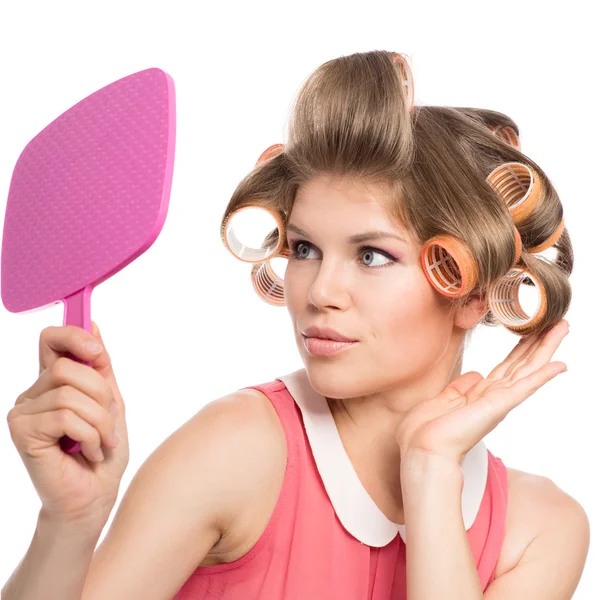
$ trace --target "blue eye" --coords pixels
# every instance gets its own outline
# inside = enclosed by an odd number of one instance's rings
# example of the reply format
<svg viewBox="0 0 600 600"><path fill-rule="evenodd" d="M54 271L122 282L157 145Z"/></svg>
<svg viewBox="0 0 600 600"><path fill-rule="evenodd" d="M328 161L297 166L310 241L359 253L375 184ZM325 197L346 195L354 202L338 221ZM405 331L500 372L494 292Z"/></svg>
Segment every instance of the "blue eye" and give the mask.
<svg viewBox="0 0 600 600"><path fill-rule="evenodd" d="M307 258L307 253L302 250L306 249L310 251L310 243L299 241L291 244L293 253L293 257L301 260Z"/></svg>
<svg viewBox="0 0 600 600"><path fill-rule="evenodd" d="M370 269L390 266L398 261L388 253L379 249L367 246L363 246L358 249L358 253L359 257L363 257L368 254L381 256L389 260L389 262L374 265L365 263L361 261L362 266L364 266ZM295 260L306 260L310 252L314 247L311 243L304 240L290 240L289 245L291 250L290 259Z"/></svg>

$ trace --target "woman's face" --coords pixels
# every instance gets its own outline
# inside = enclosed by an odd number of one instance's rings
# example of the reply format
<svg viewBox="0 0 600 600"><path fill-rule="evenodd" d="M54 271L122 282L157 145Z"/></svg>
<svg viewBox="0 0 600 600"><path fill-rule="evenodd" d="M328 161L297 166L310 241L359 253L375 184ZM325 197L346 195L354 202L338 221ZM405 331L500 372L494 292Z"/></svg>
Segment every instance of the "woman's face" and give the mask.
<svg viewBox="0 0 600 600"><path fill-rule="evenodd" d="M284 279L285 301L292 319L296 341L312 385L321 394L331 398L350 398L378 393L422 380L441 361L446 360L454 325L448 299L436 292L426 279L420 264L421 245L389 220L380 203L388 192L378 188L355 184L348 180L322 176L301 187L298 191L288 223L287 237L291 252ZM347 349L331 356L312 355L305 345L302 332L310 326L329 327L357 342ZM352 242L347 238L369 232L380 232L387 237Z"/></svg>

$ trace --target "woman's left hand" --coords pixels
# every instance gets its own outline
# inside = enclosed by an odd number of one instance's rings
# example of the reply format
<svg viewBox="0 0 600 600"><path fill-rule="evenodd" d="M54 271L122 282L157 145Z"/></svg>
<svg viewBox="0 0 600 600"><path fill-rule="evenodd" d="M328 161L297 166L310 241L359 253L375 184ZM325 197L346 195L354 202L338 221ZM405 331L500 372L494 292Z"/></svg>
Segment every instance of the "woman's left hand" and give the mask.
<svg viewBox="0 0 600 600"><path fill-rule="evenodd" d="M450 383L439 395L418 404L408 412L396 433L396 440L399 444L402 459L414 453L443 458L459 465L466 454L505 418L507 414L546 383L560 373L566 371L566 364L562 362L549 362L560 344L569 331L567 322L563 319L554 327L544 334L522 338L502 363L495 367L485 379L477 372L473 371L463 374Z"/></svg>

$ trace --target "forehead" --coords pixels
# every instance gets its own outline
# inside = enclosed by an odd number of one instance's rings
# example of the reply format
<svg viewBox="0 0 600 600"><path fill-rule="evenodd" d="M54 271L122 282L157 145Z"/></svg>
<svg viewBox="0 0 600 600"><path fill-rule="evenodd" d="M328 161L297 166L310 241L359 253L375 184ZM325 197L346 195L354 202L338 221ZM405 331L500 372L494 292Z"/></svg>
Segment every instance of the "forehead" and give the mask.
<svg viewBox="0 0 600 600"><path fill-rule="evenodd" d="M390 220L385 207L389 206L392 196L391 188L381 185L368 184L354 179L329 176L323 175L304 184L298 189L291 212L290 219L299 220L308 227L324 222L337 221L342 225L377 226L397 230Z"/></svg>

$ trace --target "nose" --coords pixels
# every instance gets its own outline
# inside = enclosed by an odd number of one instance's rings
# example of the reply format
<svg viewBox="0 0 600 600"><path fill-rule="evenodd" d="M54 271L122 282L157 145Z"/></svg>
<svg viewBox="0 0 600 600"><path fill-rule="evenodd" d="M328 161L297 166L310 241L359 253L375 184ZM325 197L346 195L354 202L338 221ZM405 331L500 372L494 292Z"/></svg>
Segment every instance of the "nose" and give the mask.
<svg viewBox="0 0 600 600"><path fill-rule="evenodd" d="M350 271L349 266L342 261L327 260L323 259L320 263L319 268L309 290L308 297L308 302L318 309L331 308L346 309L349 305L351 298L349 285Z"/></svg>

